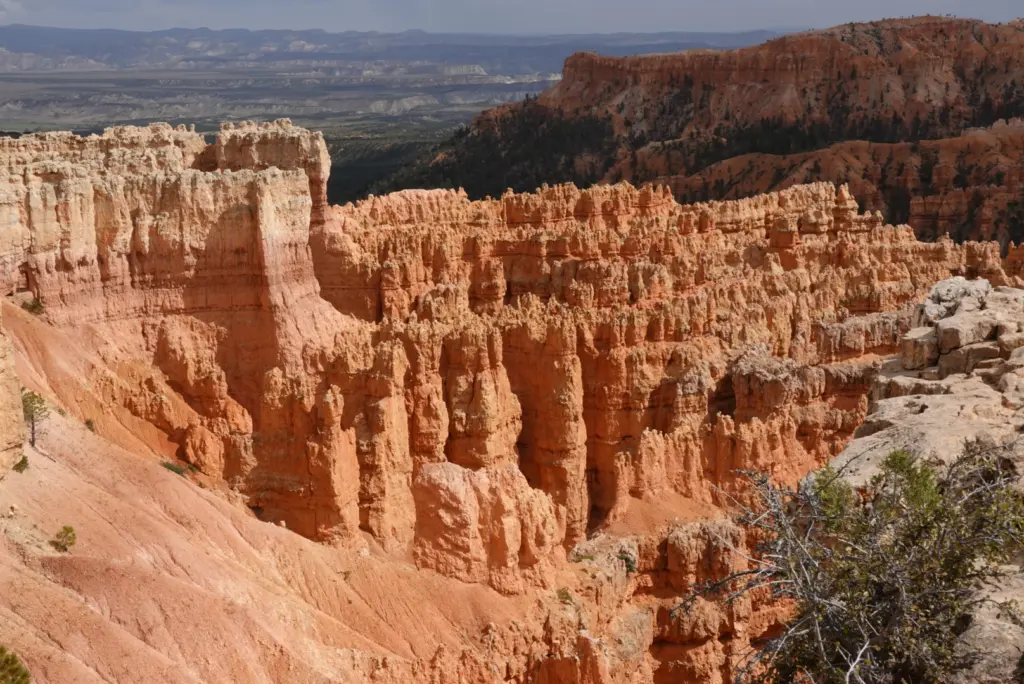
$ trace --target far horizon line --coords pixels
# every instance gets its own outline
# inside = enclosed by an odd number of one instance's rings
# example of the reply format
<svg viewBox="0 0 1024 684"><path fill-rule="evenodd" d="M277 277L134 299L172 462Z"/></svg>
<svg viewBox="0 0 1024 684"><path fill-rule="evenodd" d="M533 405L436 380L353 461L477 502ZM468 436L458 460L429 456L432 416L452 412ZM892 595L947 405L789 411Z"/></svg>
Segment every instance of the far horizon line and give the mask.
<svg viewBox="0 0 1024 684"><path fill-rule="evenodd" d="M206 26L177 26L149 29L129 29L102 27L80 28L15 22L0 24L0 29L36 29L75 32L89 32L94 31L135 34L155 34L182 31L205 31L213 33L234 32L283 34L292 33L312 33L328 35L365 35L388 36L416 35L452 37L560 38L598 36L667 36L690 35L741 35L763 33L779 35L821 30L854 24L869 24L912 19L946 19L1000 24L1021 20L1012 18L1004 22L993 22L967 16L926 14L898 17L888 17L867 21L854 21L822 26L785 27L780 26L733 30L673 30L649 31L571 32L511 32L507 33L480 31L437 32L416 28L389 31L370 29L329 30L322 28L248 28L243 27L213 28Z"/></svg>
<svg viewBox="0 0 1024 684"><path fill-rule="evenodd" d="M371 35L387 35L391 36L413 34L436 36L488 36L528 38L543 37L630 36L667 36L684 34L693 35L740 35L756 33L775 33L814 30L826 27L772 27L738 30L686 30L638 31L582 32L577 33L565 32L556 33L464 31L442 32L415 28L388 31L372 29L359 29L329 30L321 28L248 28L242 27L220 28L211 28L207 26L173 26L165 28L143 29L128 29L104 27L83 28L13 22L0 24L0 29L9 28L41 29L78 32L99 31L118 33L164 33L178 31L239 32L258 33L316 33L328 35L344 35L348 34Z"/></svg>

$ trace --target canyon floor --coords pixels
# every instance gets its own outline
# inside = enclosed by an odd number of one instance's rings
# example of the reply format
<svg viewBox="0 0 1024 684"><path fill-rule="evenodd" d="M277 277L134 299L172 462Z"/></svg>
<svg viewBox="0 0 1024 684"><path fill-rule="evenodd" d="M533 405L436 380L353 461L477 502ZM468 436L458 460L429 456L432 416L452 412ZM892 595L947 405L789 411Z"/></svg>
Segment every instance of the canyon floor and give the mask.
<svg viewBox="0 0 1024 684"><path fill-rule="evenodd" d="M968 429L942 416L984 417L992 440L1011 441L1022 405L1016 385L1024 333L1024 252L992 242L919 241L910 227L886 225L878 212L861 213L849 189L819 182L732 202L680 205L665 187L563 185L476 202L459 191L406 191L339 207L326 202L330 160L322 135L281 122L223 126L213 143L183 126L120 127L86 138L56 132L0 141L0 281L5 289L0 350L0 613L0 642L19 654L37 682L428 682L574 684L655 684L731 681L738 661L785 620L785 611L755 595L730 604L700 599L686 611L674 610L703 582L744 567L751 542L730 517L731 502L749 495L737 470L758 470L790 485L828 462L900 442L931 448L905 423L924 419L960 439ZM52 408L34 447L26 442L18 394L22 387L42 395ZM49 543L64 525L74 526L77 542L65 553Z"/></svg>

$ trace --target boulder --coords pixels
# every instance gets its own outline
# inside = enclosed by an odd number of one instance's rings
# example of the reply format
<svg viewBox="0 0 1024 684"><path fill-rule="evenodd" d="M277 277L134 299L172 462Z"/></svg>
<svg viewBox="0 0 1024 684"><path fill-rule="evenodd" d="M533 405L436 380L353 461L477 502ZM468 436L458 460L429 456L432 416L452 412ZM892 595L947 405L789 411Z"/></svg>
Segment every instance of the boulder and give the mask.
<svg viewBox="0 0 1024 684"><path fill-rule="evenodd" d="M987 360L997 360L1002 362L1002 352L998 342L994 341L988 341L961 347L941 357L939 361L940 379L958 373L970 373L981 363Z"/></svg>
<svg viewBox="0 0 1024 684"><path fill-rule="evenodd" d="M934 286L924 303L919 305L914 320L915 327L931 325L960 312L976 311L982 309L982 302L991 290L991 284L986 280L975 280L971 281L959 276L941 281Z"/></svg>
<svg viewBox="0 0 1024 684"><path fill-rule="evenodd" d="M904 336L902 342L901 359L904 370L920 370L936 364L939 359L939 347L935 328L929 327L914 328Z"/></svg>
<svg viewBox="0 0 1024 684"><path fill-rule="evenodd" d="M940 353L945 354L965 346L990 339L995 335L999 319L991 312L975 311L960 314L940 320L936 325L936 332Z"/></svg>

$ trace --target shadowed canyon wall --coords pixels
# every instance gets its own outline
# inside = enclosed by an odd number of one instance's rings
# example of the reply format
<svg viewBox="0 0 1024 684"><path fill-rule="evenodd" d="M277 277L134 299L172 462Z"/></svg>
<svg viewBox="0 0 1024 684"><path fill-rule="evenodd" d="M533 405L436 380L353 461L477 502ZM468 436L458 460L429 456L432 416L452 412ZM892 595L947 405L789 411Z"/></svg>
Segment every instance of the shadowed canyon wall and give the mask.
<svg viewBox="0 0 1024 684"><path fill-rule="evenodd" d="M910 228L884 225L878 213L861 214L847 188L817 183L735 202L679 206L665 188L559 186L474 203L459 191L408 191L337 208L325 204L329 161L321 137L283 122L225 127L212 145L184 127L119 128L87 139L53 133L0 141L0 281L15 298L40 300L47 323L93 349L102 362L81 369L89 395L106 408L96 419L101 433L131 449L178 458L236 491L259 518L342 548L368 536L390 554L410 554L417 566L510 595L556 589L572 558L630 558L634 569L603 581L595 574L577 590L593 634L615 634L629 618L639 650L618 656L584 638L532 672L533 681L572 682L655 681L721 681L734 654L778 619L772 606L707 607L680 622L667 612L680 592L738 561L719 541L741 534L721 519L730 496L744 497L736 469L763 470L791 482L840 453L864 418L877 358L895 353L910 324L910 308L935 282L951 275L982 276L997 284L1019 283L1022 263L1015 249L1002 261L997 243L918 242ZM83 419L94 409L85 391L61 389L60 402Z"/></svg>

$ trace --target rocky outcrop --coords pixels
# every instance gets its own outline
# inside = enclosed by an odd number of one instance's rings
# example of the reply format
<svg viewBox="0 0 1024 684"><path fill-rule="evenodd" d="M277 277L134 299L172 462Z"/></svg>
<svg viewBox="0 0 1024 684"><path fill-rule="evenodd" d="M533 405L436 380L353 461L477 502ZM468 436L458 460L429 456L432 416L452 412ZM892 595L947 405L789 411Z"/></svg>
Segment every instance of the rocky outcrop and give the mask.
<svg viewBox="0 0 1024 684"><path fill-rule="evenodd" d="M413 547L421 564L515 591L523 573L541 582L550 556L625 513L631 501L670 490L714 506L738 466L782 467L795 476L837 453L864 411L864 379L847 361L895 350L905 322L889 316L950 272L1003 272L995 250L918 244L908 230L883 226L877 215L859 215L848 192L820 184L731 204L679 206L664 189L558 187L479 203L453 192L410 192L340 208L324 207L325 156L321 139L283 123L225 128L209 147L182 128L117 129L87 140L51 135L6 141L8 239L0 279L40 300L53 325L101 330L103 358L136 370L106 385L107 397L165 433L181 457L247 493L252 507L308 537L345 540L362 528L391 549ZM798 389L751 371L736 355L755 346L802 368ZM66 162L55 158L59 143L76 150ZM850 313L880 315L850 323Z"/></svg>
<svg viewBox="0 0 1024 684"><path fill-rule="evenodd" d="M20 386L15 370L14 350L7 335L0 331L0 479L6 476L10 470L22 457L22 447L25 437Z"/></svg>
<svg viewBox="0 0 1024 684"><path fill-rule="evenodd" d="M872 389L872 409L852 442L833 462L853 484L866 483L877 471L879 462L894 450L904 450L920 458L951 462L969 442L1000 450L1007 464L1024 474L1024 442L1020 438L1024 419L1024 289L992 285L987 281L956 278L938 283L914 314L914 328L905 335L901 355L884 363ZM1006 682L1019 676L1019 664L1024 648L1024 631L1008 605L1024 598L1020 567L1009 567L1009 576L983 589L991 600L971 620L959 646L972 654L971 667L949 680L959 682Z"/></svg>
<svg viewBox="0 0 1024 684"><path fill-rule="evenodd" d="M737 199L808 182L848 183L864 209L882 211L890 222L911 224L920 238L931 241L948 232L956 241L998 239L1003 245L1024 240L1020 179L1024 170L1024 127L1011 117L1022 115L1021 64L1013 46L1024 40L1019 26L995 26L973 21L922 18L858 24L785 37L760 46L727 53L694 53L620 60L580 55L567 62L565 79L543 98L558 110L606 111L637 144L604 177L665 183L682 202ZM688 91L679 130L665 129L663 118ZM608 93L601 90L605 83L619 84Z"/></svg>
<svg viewBox="0 0 1024 684"><path fill-rule="evenodd" d="M814 181L847 182L864 210L881 211L891 222L911 225L920 239L931 241L947 233L957 242L969 240L998 240L1003 246L1024 241L1024 197L1020 191L1024 170L1024 120L1000 121L987 128L970 130L954 138L899 143L858 141L838 143L821 150L790 155L756 154L741 155L712 165L692 175L669 175L671 165L657 148L640 153L638 162L661 182L670 186L679 201L736 199Z"/></svg>
<svg viewBox="0 0 1024 684"><path fill-rule="evenodd" d="M179 127L120 128L89 139L49 134L0 143L0 210L6 218L0 261L0 278L16 300L38 300L39 321L18 309L8 326L40 389L104 437L133 451L184 463L260 519L341 548L367 544L449 578L487 585L506 595L555 596L579 627L572 638L545 639L543 662L509 658L513 681L612 682L728 679L731 653L765 633L779 617L773 605L705 606L692 625L669 619L680 592L730 563L721 546L740 532L720 522L730 498L746 496L737 469L763 470L792 483L841 452L866 416L879 358L898 352L915 322L911 305L949 275L984 276L999 286L1020 284L1022 261L1016 249L1003 261L997 243L918 242L910 228L886 226L878 213L861 214L848 188L816 183L737 202L679 205L666 188L556 186L479 202L453 191L409 191L341 207L326 207L322 192L327 169L320 136L281 123L224 128L212 144ZM991 331L981 321L957 338L965 345L986 343ZM507 636L512 649L533 648L541 637ZM593 555L593 573L571 560ZM971 351L963 363L988 363Z"/></svg>
<svg viewBox="0 0 1024 684"><path fill-rule="evenodd" d="M675 125L678 139L716 135L725 131L742 134L746 127L761 126L763 120L779 124L836 125L833 113L844 109L851 119L845 123L866 133L927 132L926 138L961 130L980 115L975 108L987 100L990 117L1001 106L1016 104L1013 86L1006 92L1021 68L1018 52L1024 33L1019 24L995 24L945 17L917 17L838 26L830 29L790 34L758 46L722 52L707 50L619 58L580 53L567 59L562 80L541 97L541 102L565 111L604 111L631 133L649 133L656 140L669 118L683 116Z"/></svg>
<svg viewBox="0 0 1024 684"><path fill-rule="evenodd" d="M922 457L949 460L958 454L967 440L994 444L1014 442L1024 422L1024 395L1020 395L1021 354L1018 350L1024 348L1024 290L1005 286L994 287L987 281L956 278L939 282L915 312L912 329L905 334L899 356L884 363L871 391L872 410L856 433L857 437L836 460L858 482L874 473L877 460L900 448Z"/></svg>

